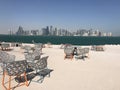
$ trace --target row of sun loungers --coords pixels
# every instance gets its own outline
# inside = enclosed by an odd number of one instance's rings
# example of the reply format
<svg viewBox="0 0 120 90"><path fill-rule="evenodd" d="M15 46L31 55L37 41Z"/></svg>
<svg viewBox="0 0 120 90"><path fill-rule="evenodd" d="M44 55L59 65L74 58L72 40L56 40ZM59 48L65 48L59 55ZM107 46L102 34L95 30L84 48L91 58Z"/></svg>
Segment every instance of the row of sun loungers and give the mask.
<svg viewBox="0 0 120 90"><path fill-rule="evenodd" d="M2 75L3 77L2 84L6 90L12 90L16 88L17 87L24 85L29 86L31 82L32 81L40 83L42 83L44 79L46 76L50 76L50 74L53 70L54 69L49 69L47 66L47 60L49 56L46 56L41 58L41 54L42 50L40 47L36 46L33 52L29 52L29 51L26 53L24 53L25 57L25 60L15 61L15 56L13 55L8 54L6 51L0 51L0 65L3 71L0 71L4 74ZM11 83L13 79L18 83L17 85L13 86L11 86ZM6 82L5 81L5 77L6 75L9 76L9 80ZM36 80L33 79L37 76L41 77L40 78ZM7 82L8 83L8 87L7 88L6 84Z"/></svg>
<svg viewBox="0 0 120 90"><path fill-rule="evenodd" d="M86 57L89 58L89 53L90 49L88 47L80 48L82 47L77 47L70 45L65 45L63 49L64 49L64 53L65 53L64 59L69 58L72 60L74 56L76 60L81 59L83 59L83 61ZM103 45L93 45L92 47L91 45L91 50L96 51L105 51L105 49ZM62 46L63 48L63 45Z"/></svg>
<svg viewBox="0 0 120 90"><path fill-rule="evenodd" d="M21 47L22 45L22 43L12 43L4 42L0 42L0 49L3 51L8 51L13 50L13 47Z"/></svg>
<svg viewBox="0 0 120 90"><path fill-rule="evenodd" d="M77 47L79 48L75 47L69 46L65 48L64 49L65 56L64 59L69 58L72 60L74 56L75 58L76 59L84 59L85 57L89 57L89 48L83 48Z"/></svg>

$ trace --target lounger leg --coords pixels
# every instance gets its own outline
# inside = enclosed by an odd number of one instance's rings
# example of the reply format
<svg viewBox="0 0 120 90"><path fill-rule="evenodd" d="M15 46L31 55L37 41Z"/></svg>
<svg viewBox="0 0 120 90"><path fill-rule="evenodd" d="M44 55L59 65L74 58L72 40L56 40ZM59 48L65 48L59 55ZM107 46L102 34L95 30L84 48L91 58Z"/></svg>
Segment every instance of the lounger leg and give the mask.
<svg viewBox="0 0 120 90"><path fill-rule="evenodd" d="M71 61L73 59L73 55L71 55Z"/></svg>
<svg viewBox="0 0 120 90"><path fill-rule="evenodd" d="M2 85L5 87L4 85L5 73L3 70L3 76L2 81Z"/></svg>
<svg viewBox="0 0 120 90"><path fill-rule="evenodd" d="M64 57L64 61L66 58L66 54Z"/></svg>
<svg viewBox="0 0 120 90"><path fill-rule="evenodd" d="M26 85L27 87L28 85L28 81L27 80L26 73L24 71L24 76L26 83L25 81Z"/></svg>
<svg viewBox="0 0 120 90"><path fill-rule="evenodd" d="M88 59L90 59L89 54L88 52Z"/></svg>
<svg viewBox="0 0 120 90"><path fill-rule="evenodd" d="M8 90L12 89L11 88L11 76L9 76L9 86Z"/></svg>
<svg viewBox="0 0 120 90"><path fill-rule="evenodd" d="M6 74L3 70L3 74L2 83L3 87L7 90L10 90L11 88L11 84L10 86L11 82L11 77L9 77L9 87L8 88L6 87L4 82L5 80L5 74Z"/></svg>

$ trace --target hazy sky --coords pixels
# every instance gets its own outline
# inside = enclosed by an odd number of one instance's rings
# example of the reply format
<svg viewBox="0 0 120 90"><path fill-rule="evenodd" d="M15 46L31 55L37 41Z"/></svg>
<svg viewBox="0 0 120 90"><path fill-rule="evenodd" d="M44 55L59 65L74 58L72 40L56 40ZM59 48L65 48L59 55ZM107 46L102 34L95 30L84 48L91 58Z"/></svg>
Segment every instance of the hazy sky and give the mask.
<svg viewBox="0 0 120 90"><path fill-rule="evenodd" d="M68 29L72 31L73 31L80 28L83 29L91 29L89 28L97 29L104 32L111 32L115 35L120 35L120 0L0 0L0 33L8 33L9 30L17 31L17 30L20 24L25 30L38 29L40 29L44 27L52 25L52 26L60 28Z"/></svg>

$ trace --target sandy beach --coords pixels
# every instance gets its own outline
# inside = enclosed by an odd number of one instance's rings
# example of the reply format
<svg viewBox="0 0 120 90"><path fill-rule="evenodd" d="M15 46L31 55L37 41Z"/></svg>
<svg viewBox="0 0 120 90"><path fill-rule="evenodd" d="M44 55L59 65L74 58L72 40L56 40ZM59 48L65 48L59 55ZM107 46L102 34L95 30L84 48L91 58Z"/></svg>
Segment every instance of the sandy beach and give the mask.
<svg viewBox="0 0 120 90"><path fill-rule="evenodd" d="M18 87L14 89L16 90L120 90L120 45L105 45L105 51L94 51L90 50L89 54L90 58L85 58L85 60L81 59L76 60L74 57L73 60L69 59L65 59L64 61L64 50L62 49L60 49L60 45L52 45L51 49L47 47L42 49L43 55L44 56L48 55L49 56L48 61L48 68L50 68L54 70L55 71L51 72L51 77L45 77L43 83L41 83L31 82L29 86L28 87L24 86ZM7 52L16 56L16 60L21 60L25 59L24 55L24 51L19 48L21 47L14 47L12 51L9 51ZM5 90L2 85L1 83L0 86L0 90ZM2 75L0 75L0 82L2 82ZM90 46L86 46L89 47L90 49ZM84 47L83 45L82 47Z"/></svg>

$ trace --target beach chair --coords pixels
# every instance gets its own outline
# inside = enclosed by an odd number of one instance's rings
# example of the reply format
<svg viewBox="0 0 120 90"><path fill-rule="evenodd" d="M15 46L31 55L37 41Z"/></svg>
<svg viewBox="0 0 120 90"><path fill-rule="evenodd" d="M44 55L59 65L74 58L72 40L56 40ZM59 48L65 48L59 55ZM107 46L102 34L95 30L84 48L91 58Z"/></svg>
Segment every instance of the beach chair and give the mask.
<svg viewBox="0 0 120 90"><path fill-rule="evenodd" d="M33 53L37 55L41 55L42 53L42 47L35 47Z"/></svg>
<svg viewBox="0 0 120 90"><path fill-rule="evenodd" d="M83 48L84 50L83 57L85 57L89 58L89 48Z"/></svg>
<svg viewBox="0 0 120 90"><path fill-rule="evenodd" d="M32 46L26 45L24 47L25 52L24 50L24 53L28 53L32 50L31 47Z"/></svg>
<svg viewBox="0 0 120 90"><path fill-rule="evenodd" d="M75 55L75 59L78 60L79 59L83 59L84 61L84 49L82 48L77 48L77 54Z"/></svg>
<svg viewBox="0 0 120 90"><path fill-rule="evenodd" d="M46 57L43 57L36 62L37 63L32 63L30 62L28 63L29 67L30 68L36 71L36 75L40 77L40 78L36 80L32 80L33 82L42 83L45 77L48 76L50 77L50 73L54 70L48 68L47 66L47 62L48 56L44 56Z"/></svg>
<svg viewBox="0 0 120 90"><path fill-rule="evenodd" d="M35 61L40 59L41 55L41 51L39 49L35 49L33 53L27 53L23 54L25 55L25 60L26 58L27 62L33 62L34 64Z"/></svg>
<svg viewBox="0 0 120 90"><path fill-rule="evenodd" d="M105 50L103 45L93 45L91 48L91 50L98 51L104 51Z"/></svg>
<svg viewBox="0 0 120 90"><path fill-rule="evenodd" d="M43 44L42 43L38 43L34 45L36 46L33 48L38 49L42 52Z"/></svg>
<svg viewBox="0 0 120 90"><path fill-rule="evenodd" d="M73 47L69 46L71 47L67 47L64 49L64 53L65 53L64 59L69 58L72 60L73 59L73 55L74 51Z"/></svg>
<svg viewBox="0 0 120 90"><path fill-rule="evenodd" d="M15 61L15 55L11 55L4 51L0 51L0 63L1 69L0 74L4 73L3 72L3 67L4 69L3 64L4 63Z"/></svg>
<svg viewBox="0 0 120 90"><path fill-rule="evenodd" d="M12 88L12 90L16 88L17 87L24 85L28 86L29 85L28 80L29 80L31 79L26 76L28 76L26 72L27 70L27 61L25 60L21 60L23 61L16 61L4 63L4 67L3 76L2 84L6 90L11 90ZM12 76L16 78L14 78L15 80L18 84L14 86L11 85L11 83L12 79L13 81ZM6 75L9 76L9 80L7 81L8 85L8 87L4 84L6 84L5 79L5 77ZM32 78L36 77L34 76L36 75L32 75Z"/></svg>
<svg viewBox="0 0 120 90"><path fill-rule="evenodd" d="M1 48L3 51L8 50L10 50L10 44L8 43L1 43Z"/></svg>
<svg viewBox="0 0 120 90"><path fill-rule="evenodd" d="M97 47L96 45L96 51L104 51L104 47L102 45L98 45Z"/></svg>
<svg viewBox="0 0 120 90"><path fill-rule="evenodd" d="M91 50L95 51L96 49L96 45L92 45L91 48Z"/></svg>

